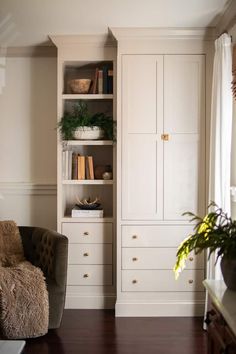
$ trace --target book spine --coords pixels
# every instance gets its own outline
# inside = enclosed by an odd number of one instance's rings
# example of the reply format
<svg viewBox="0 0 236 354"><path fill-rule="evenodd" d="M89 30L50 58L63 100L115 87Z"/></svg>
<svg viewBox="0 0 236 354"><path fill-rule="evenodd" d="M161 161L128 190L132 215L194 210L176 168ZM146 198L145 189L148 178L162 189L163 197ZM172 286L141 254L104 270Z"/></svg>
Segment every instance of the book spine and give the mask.
<svg viewBox="0 0 236 354"><path fill-rule="evenodd" d="M91 179L89 169L89 162L88 158L90 157L86 156L85 159L85 167L86 179Z"/></svg>
<svg viewBox="0 0 236 354"><path fill-rule="evenodd" d="M85 178L85 156L78 156L78 179L80 180L84 180Z"/></svg>
<svg viewBox="0 0 236 354"><path fill-rule="evenodd" d="M92 89L92 93L95 94L97 93L98 89L98 74L99 70L97 67L95 70L94 80Z"/></svg>
<svg viewBox="0 0 236 354"><path fill-rule="evenodd" d="M72 179L72 151L68 151L68 178L69 180Z"/></svg>
<svg viewBox="0 0 236 354"><path fill-rule="evenodd" d="M113 94L113 70L109 69L111 70L108 70L108 76L107 80L108 82L107 87L108 85L108 92L106 93L111 94Z"/></svg>
<svg viewBox="0 0 236 354"><path fill-rule="evenodd" d="M104 71L100 70L98 72L98 94L103 94L103 72Z"/></svg>
<svg viewBox="0 0 236 354"><path fill-rule="evenodd" d="M89 171L90 179L94 180L94 169L93 162L93 158L92 156L88 156L88 163Z"/></svg>
<svg viewBox="0 0 236 354"><path fill-rule="evenodd" d="M103 94L107 94L108 92L108 68L109 67L105 66L103 68Z"/></svg>
<svg viewBox="0 0 236 354"><path fill-rule="evenodd" d="M72 179L74 180L78 179L78 154L74 152L73 151L72 158Z"/></svg>

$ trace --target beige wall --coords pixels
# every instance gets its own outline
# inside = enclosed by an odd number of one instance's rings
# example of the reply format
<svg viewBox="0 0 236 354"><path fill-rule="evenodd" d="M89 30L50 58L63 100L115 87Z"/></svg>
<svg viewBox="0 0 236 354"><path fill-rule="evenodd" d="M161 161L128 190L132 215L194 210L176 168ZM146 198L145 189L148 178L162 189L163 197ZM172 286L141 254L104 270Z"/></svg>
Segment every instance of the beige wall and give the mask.
<svg viewBox="0 0 236 354"><path fill-rule="evenodd" d="M0 219L13 219L22 225L38 225L47 227L56 228L56 58L24 57L6 58L5 77L5 85L0 96L0 192L4 197L0 202Z"/></svg>

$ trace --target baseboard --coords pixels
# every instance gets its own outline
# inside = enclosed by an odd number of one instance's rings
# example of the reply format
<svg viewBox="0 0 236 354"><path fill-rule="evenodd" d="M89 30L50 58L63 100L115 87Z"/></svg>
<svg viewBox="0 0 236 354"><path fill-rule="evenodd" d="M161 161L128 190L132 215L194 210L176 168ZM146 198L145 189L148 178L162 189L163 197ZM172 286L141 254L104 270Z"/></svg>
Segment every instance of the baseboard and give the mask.
<svg viewBox="0 0 236 354"><path fill-rule="evenodd" d="M66 299L65 308L68 309L114 309L115 307L115 303L116 299L115 295L110 295L98 296L100 295L94 296L90 296L83 295L85 296L73 295L67 294Z"/></svg>
<svg viewBox="0 0 236 354"><path fill-rule="evenodd" d="M115 306L115 311L116 317L186 317L199 316L203 316L204 312L204 307L205 305L203 301L201 302L178 302L156 303L125 303L117 302Z"/></svg>

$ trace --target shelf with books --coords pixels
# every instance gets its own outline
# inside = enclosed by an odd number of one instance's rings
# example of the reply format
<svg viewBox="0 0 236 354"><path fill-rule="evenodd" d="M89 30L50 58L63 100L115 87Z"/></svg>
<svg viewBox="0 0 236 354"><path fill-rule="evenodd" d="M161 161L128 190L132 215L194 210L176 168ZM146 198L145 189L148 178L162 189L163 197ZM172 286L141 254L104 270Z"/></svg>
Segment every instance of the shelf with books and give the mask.
<svg viewBox="0 0 236 354"><path fill-rule="evenodd" d="M78 94L82 96L97 95L113 95L113 62L109 61L85 62L71 61L73 62L66 62L64 66L64 76L63 95L74 94ZM83 86L80 86L82 79L83 81L87 80L89 84L87 88L83 91Z"/></svg>
<svg viewBox="0 0 236 354"><path fill-rule="evenodd" d="M58 107L57 111L58 131L58 147L57 151L58 161L57 167L58 175L57 213L58 231L64 233L69 238L69 270L71 265L71 256L74 243L78 250L82 249L80 242L80 234L89 231L95 246L98 239L102 240L115 240L114 229L116 211L115 202L115 180L116 145L112 140L113 134L110 128L115 120L115 101L116 95L113 91L113 72L116 68L116 45L107 45L103 37L92 38L92 42L88 41L88 36L53 36L53 42L58 46ZM108 290L102 280L99 289L99 297L91 284L87 284L83 287L78 285L79 274L75 273L70 276L73 281L72 292L67 291L67 308L95 308L101 308L111 293L115 293L115 287L110 285ZM94 138L93 134L81 137L80 133L82 127L98 127L102 130L99 140L88 140ZM106 264L102 255L99 270L99 277L104 278L103 274L106 269ZM63 132L59 129L62 119L68 123ZM114 260L114 243L110 248L111 256ZM111 271L115 276L114 265ZM78 268L82 267L78 260ZM87 140L74 140L78 138ZM90 130L84 128L84 132ZM89 240L87 237L84 243Z"/></svg>

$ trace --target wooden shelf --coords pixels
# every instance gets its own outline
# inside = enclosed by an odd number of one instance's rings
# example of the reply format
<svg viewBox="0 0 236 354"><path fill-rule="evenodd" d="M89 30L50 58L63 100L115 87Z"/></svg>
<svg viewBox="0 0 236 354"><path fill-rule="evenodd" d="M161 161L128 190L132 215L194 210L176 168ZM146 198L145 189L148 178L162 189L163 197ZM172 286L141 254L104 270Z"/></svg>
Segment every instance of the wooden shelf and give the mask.
<svg viewBox="0 0 236 354"><path fill-rule="evenodd" d="M62 94L62 99L65 100L76 100L80 99L93 100L112 100L113 98L113 94Z"/></svg>
<svg viewBox="0 0 236 354"><path fill-rule="evenodd" d="M108 145L111 146L113 145L113 141L111 140L66 140L68 141L63 141L63 144L67 146L78 146L91 145L95 145L100 146L98 145L104 146Z"/></svg>
<svg viewBox="0 0 236 354"><path fill-rule="evenodd" d="M90 217L76 217L66 216L61 219L62 222L72 223L85 222L98 222L102 223L107 222L112 222L114 221L113 217L94 218Z"/></svg>
<svg viewBox="0 0 236 354"><path fill-rule="evenodd" d="M64 180L63 179L62 184L67 185L113 185L113 180L103 180L96 179L92 180Z"/></svg>

